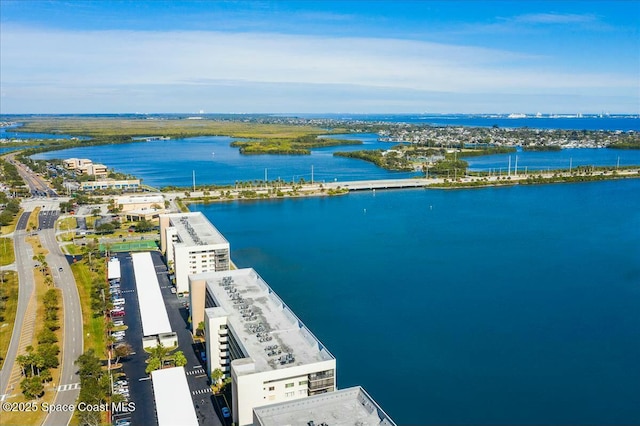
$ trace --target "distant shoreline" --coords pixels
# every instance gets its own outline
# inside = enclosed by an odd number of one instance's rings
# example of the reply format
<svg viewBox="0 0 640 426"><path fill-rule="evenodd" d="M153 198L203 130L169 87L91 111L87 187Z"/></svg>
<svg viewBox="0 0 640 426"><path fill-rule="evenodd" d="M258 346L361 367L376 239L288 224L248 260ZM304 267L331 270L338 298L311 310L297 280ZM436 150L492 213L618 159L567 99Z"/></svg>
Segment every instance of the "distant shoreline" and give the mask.
<svg viewBox="0 0 640 426"><path fill-rule="evenodd" d="M278 200L293 198L316 197L327 197L345 195L351 192L362 191L412 189L468 189L503 186L526 185L538 185L570 183L592 182L625 179L640 179L640 167L621 170L600 170L594 173L584 172L557 171L553 173L531 173L524 175L477 177L468 176L456 180L439 178L430 178L366 181L349 181L340 183L318 184L303 184L292 187L282 187L276 192L269 188L257 188L250 191L235 189L203 190L177 192L172 192L187 209L189 204L205 204L234 201ZM412 182L402 187L403 182Z"/></svg>

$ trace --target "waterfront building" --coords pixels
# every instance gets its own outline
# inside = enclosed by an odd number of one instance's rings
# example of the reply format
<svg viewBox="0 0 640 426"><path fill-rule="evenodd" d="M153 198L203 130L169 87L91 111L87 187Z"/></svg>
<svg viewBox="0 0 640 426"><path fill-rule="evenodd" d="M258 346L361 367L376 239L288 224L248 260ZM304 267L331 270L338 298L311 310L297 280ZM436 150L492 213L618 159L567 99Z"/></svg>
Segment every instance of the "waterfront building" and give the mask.
<svg viewBox="0 0 640 426"><path fill-rule="evenodd" d="M174 270L177 293L184 293L189 292L188 275L212 271L225 271L230 269L230 249L228 241L223 236L208 220L201 212L188 213L163 214L159 216L160 222L161 251L165 255L169 268Z"/></svg>
<svg viewBox="0 0 640 426"><path fill-rule="evenodd" d="M254 408L253 413L253 426L260 426L304 425L325 426L349 426L358 425L381 426L395 426L395 423L369 395L362 387L356 386L329 393L308 397L304 399L285 402Z"/></svg>
<svg viewBox="0 0 640 426"><path fill-rule="evenodd" d="M140 185L140 179L122 180L104 179L104 180L81 182L79 189L83 191L105 190L108 189L135 190L139 189Z"/></svg>
<svg viewBox="0 0 640 426"><path fill-rule="evenodd" d="M249 268L189 275L189 292L192 327L196 328L203 321L206 344L206 366L209 374L218 369L232 379L233 421L240 426L253 424L253 409L270 404L290 401L335 391L336 387L336 359L254 270Z"/></svg>
<svg viewBox="0 0 640 426"><path fill-rule="evenodd" d="M63 160L63 164L66 169L75 171L79 175L89 175L101 177L106 177L108 173L107 167L102 164L94 163L89 159L70 158Z"/></svg>
<svg viewBox="0 0 640 426"><path fill-rule="evenodd" d="M166 212L164 208L164 196L159 194L129 195L116 197L114 201L120 212L120 214L124 216L126 220L132 221L151 220Z"/></svg>
<svg viewBox="0 0 640 426"><path fill-rule="evenodd" d="M75 171L77 175L86 175L100 177L105 177L108 175L108 171L107 166L97 163L93 163L76 168Z"/></svg>
<svg viewBox="0 0 640 426"><path fill-rule="evenodd" d="M75 170L88 165L92 164L92 160L88 159L70 158L63 160L63 163L64 167L70 170Z"/></svg>

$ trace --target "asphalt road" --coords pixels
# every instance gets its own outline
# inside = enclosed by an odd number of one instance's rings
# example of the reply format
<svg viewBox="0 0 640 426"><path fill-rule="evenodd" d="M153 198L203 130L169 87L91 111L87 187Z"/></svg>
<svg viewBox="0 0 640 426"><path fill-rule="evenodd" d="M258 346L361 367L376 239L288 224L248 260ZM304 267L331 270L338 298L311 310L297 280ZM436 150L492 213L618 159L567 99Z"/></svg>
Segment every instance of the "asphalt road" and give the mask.
<svg viewBox="0 0 640 426"><path fill-rule="evenodd" d="M58 391L53 404L72 404L76 402L79 392L79 388L70 387L65 385L79 384L79 379L74 362L83 353L83 330L81 306L76 284L74 277L66 258L61 251L55 237L55 222L59 215L59 210L42 210L39 215L39 233L41 244L49 251L46 260L52 272L55 286L62 290L62 299L64 314L64 329L62 347L62 366L60 384L65 390ZM72 412L59 411L50 413L43 424L47 426L54 426L67 425L72 417Z"/></svg>
<svg viewBox="0 0 640 426"><path fill-rule="evenodd" d="M34 289L33 263L32 259L33 255L31 246L25 242L26 228L31 211L27 211L22 214L18 220L13 239L14 243L16 268L18 273L19 284L18 301L15 321L10 343L0 375L0 399L4 400L5 394L9 393L20 392L18 384L12 384L13 389L9 388L11 372L16 359L20 339L24 322L24 318L30 297Z"/></svg>
<svg viewBox="0 0 640 426"><path fill-rule="evenodd" d="M42 178L15 159L15 154L9 154L5 158L15 165L20 175L29 187L32 194L34 195L49 196L53 197L57 196L56 192L48 186L47 182Z"/></svg>

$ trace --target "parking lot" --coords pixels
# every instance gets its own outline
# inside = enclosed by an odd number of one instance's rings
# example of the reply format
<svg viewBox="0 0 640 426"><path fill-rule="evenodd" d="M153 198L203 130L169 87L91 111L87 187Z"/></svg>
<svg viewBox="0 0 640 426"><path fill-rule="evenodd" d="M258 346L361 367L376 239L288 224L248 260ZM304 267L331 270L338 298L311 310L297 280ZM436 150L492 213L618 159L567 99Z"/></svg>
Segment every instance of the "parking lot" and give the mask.
<svg viewBox="0 0 640 426"><path fill-rule="evenodd" d="M142 326L135 284L133 264L129 253L117 254L121 267L121 281L119 298L124 299L124 316L113 317L113 321L122 321L128 327L123 340L132 346L134 354L121 361L123 371L126 375L130 400L136 404L134 413L124 413L114 416L114 422L119 419L130 419L132 425L158 425L151 379L145 372L147 356L142 347ZM193 345L188 323L189 314L186 305L187 298L180 298L170 290L173 288L169 280L166 268L159 252L152 252L152 257L172 330L178 334L179 349L184 353L187 360L185 367L187 380L198 419L200 425L229 426L231 423L229 419L222 423L221 404L212 394L205 367L198 358L202 345Z"/></svg>

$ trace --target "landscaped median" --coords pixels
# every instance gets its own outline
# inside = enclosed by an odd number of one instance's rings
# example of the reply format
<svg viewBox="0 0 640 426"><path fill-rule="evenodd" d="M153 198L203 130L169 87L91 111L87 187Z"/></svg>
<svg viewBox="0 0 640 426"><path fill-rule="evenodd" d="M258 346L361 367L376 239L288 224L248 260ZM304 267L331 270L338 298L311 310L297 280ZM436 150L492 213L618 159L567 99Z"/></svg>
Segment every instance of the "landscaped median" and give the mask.
<svg viewBox="0 0 640 426"><path fill-rule="evenodd" d="M8 404L3 405L2 424L41 424L48 413L42 408L54 402L60 371L60 349L58 344L62 339L63 332L61 319L63 315L60 290L54 288L49 267L42 260L47 253L37 237L28 237L26 241L32 245L34 256L39 261L34 272L35 292L30 301L25 320L25 326L32 320L33 333L26 347L26 352L19 354L16 359L16 364L22 371L20 386L22 393L14 392ZM22 335L23 340L28 335Z"/></svg>

